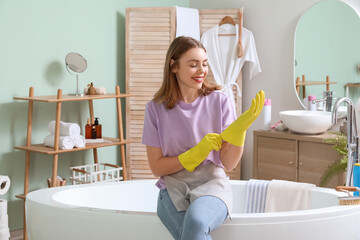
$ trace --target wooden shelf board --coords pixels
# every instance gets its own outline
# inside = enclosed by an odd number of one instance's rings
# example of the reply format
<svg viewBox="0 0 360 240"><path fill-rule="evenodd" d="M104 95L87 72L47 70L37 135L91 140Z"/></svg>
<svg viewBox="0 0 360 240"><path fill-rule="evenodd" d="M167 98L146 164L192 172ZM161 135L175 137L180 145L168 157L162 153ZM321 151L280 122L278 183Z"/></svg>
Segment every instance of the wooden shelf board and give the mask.
<svg viewBox="0 0 360 240"><path fill-rule="evenodd" d="M348 83L344 85L346 86L344 87L360 87L360 83Z"/></svg>
<svg viewBox="0 0 360 240"><path fill-rule="evenodd" d="M62 94L61 99L57 99L57 95L44 96L24 97L14 97L13 99L17 100L21 100L47 102L57 102L76 101L80 101L98 99L116 98L121 97L119 98L129 97L132 95L130 94L123 94L117 95L113 93L106 93L108 94L96 95L87 95L81 96L63 95Z"/></svg>
<svg viewBox="0 0 360 240"><path fill-rule="evenodd" d="M333 84L337 84L337 82L327 82L329 83L322 81L323 82L318 81L320 82L314 81L305 81L307 82L302 82L296 83L296 86L300 86L313 85L322 85Z"/></svg>
<svg viewBox="0 0 360 240"><path fill-rule="evenodd" d="M18 194L20 195L16 195L15 197L25 200L26 199L26 195L24 194Z"/></svg>
<svg viewBox="0 0 360 240"><path fill-rule="evenodd" d="M16 146L15 149L23 150L32 152L36 152L46 154L58 154L68 152L80 151L84 150L111 146L128 144L128 143L134 142L130 140L125 140L121 142L120 142L118 138L111 138L105 137L103 138L107 140L112 142L92 143L87 143L85 147L83 148L76 148L63 150L59 150L55 151L52 147L48 147L43 144L36 144L29 146Z"/></svg>

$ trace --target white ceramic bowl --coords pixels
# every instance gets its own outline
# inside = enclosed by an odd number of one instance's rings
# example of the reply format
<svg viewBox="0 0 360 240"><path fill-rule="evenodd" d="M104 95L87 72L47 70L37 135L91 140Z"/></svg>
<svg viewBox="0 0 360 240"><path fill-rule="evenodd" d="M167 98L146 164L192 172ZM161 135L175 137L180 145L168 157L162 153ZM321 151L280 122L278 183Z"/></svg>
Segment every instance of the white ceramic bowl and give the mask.
<svg viewBox="0 0 360 240"><path fill-rule="evenodd" d="M279 112L280 118L285 125L292 131L299 133L308 134L316 134L324 132L329 129L332 125L331 117L332 113L330 112L317 111L299 110L291 110L289 111L285 111Z"/></svg>

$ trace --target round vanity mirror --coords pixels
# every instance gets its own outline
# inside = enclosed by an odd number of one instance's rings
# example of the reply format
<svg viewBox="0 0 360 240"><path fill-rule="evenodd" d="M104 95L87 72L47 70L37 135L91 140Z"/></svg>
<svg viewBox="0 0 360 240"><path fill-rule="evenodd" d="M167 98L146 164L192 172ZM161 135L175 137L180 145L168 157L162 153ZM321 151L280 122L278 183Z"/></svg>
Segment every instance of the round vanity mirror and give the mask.
<svg viewBox="0 0 360 240"><path fill-rule="evenodd" d="M83 94L79 92L78 74L83 72L86 70L87 66L87 62L84 58L84 57L77 53L72 52L72 53L67 54L65 58L66 67L69 72L76 75L76 93L70 95L82 96Z"/></svg>
<svg viewBox="0 0 360 240"><path fill-rule="evenodd" d="M303 105L306 110L308 108L307 101L315 96L317 100L325 99L332 91L332 106L334 105L334 98L349 97L355 104L360 96L360 70L358 66L360 63L360 19L356 10L351 6L343 1L335 0L325 0L315 4L302 15L297 25L295 36L294 53L294 86L299 100ZM332 107L323 102L319 100L318 110L324 107Z"/></svg>

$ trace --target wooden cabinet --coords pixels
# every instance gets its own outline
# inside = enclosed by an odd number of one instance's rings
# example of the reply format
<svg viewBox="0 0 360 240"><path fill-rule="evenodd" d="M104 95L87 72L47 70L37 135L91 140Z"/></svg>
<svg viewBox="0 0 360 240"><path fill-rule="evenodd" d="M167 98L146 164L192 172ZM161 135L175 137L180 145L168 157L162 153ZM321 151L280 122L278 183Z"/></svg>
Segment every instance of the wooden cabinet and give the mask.
<svg viewBox="0 0 360 240"><path fill-rule="evenodd" d="M290 131L282 132L273 130L269 131L265 131L259 130L254 132L253 174L253 178L269 180L274 179L278 179L302 182L312 183L318 186L322 175L330 164L340 158L339 154L332 148L332 144L323 143L323 140L331 135L327 133L318 135L302 135L289 132ZM344 174L340 174L329 181L326 187L334 187L345 183Z"/></svg>
<svg viewBox="0 0 360 240"><path fill-rule="evenodd" d="M45 96L34 96L34 91L33 87L30 87L28 97L14 97L14 99L28 101L28 112L27 135L26 145L14 147L17 149L24 150L26 153L25 164L24 193L16 196L17 197L25 200L29 190L30 160L30 153L34 152L51 155L53 157L52 180L52 187L55 187L56 182L59 154L67 152L80 151L89 149L93 149L94 163L98 163L97 148L112 146L120 146L123 171L123 179L126 180L127 178L125 160L125 149L124 145L130 143L130 141L124 139L122 119L121 102L121 98L129 97L129 94L120 94L120 89L117 85L115 89L116 93L110 93L102 95L92 95L78 96L62 95L62 90L58 89L57 95ZM91 123L94 119L93 101L98 99L115 99L116 101L118 122L118 137L102 137L107 140L107 142L87 144L84 148L76 148L64 150L60 150L58 146L59 139L61 112L62 103L65 102L84 101L88 101ZM53 148L44 146L44 144L32 144L31 140L32 128L33 105L34 101L52 103L50 102L56 103L55 143ZM24 217L24 240L27 240L25 216Z"/></svg>

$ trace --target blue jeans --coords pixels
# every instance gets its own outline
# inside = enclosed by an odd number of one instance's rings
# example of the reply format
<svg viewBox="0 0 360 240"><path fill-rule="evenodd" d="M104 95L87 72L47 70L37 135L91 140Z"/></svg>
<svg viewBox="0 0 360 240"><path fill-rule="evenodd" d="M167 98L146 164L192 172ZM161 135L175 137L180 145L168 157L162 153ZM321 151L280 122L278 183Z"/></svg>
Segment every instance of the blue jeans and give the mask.
<svg viewBox="0 0 360 240"><path fill-rule="evenodd" d="M157 209L157 213L160 219L169 231L175 240L211 240L210 232L214 230L221 225L227 216L227 208L224 202L219 198L212 196L203 196L198 198L193 202L192 202L187 210L178 212L172 202L166 189L161 189L159 195Z"/></svg>

